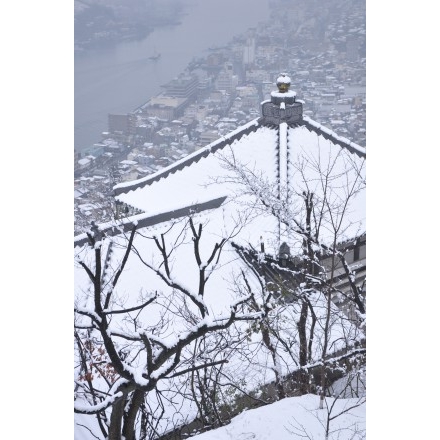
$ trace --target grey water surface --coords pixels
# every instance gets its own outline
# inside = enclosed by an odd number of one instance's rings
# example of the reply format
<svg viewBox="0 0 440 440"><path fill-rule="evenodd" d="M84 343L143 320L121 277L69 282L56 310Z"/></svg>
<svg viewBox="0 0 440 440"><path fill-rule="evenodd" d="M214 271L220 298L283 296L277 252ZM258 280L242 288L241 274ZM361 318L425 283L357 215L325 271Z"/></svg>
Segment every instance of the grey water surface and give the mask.
<svg viewBox="0 0 440 440"><path fill-rule="evenodd" d="M74 149L80 151L101 140L101 132L108 130L108 113L124 114L134 110L162 91L161 86L175 77L184 70L193 59L207 55L210 47L226 45L236 35L244 33L250 28L270 18L269 0L182 0L185 6L185 14L179 17L180 24L157 28L142 40L121 42L113 46L76 53L74 63ZM156 51L162 55L157 61L149 58Z"/></svg>

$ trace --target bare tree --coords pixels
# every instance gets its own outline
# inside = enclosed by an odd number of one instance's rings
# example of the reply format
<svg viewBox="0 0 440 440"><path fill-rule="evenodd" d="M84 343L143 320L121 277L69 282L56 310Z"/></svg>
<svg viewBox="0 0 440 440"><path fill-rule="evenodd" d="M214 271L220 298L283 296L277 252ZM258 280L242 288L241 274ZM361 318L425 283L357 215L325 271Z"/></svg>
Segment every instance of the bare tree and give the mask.
<svg viewBox="0 0 440 440"><path fill-rule="evenodd" d="M230 304L228 315L212 316L206 298L213 293L209 289L209 281L216 268L223 248L230 237L220 238L207 253L202 246L204 226L189 218L180 231L172 240L167 238L169 231L156 236L143 236L134 226L125 242L104 236L97 227L87 233L93 258L87 256L84 248L77 256L77 262L89 279L90 291L81 292L75 306L75 337L78 362L76 384L75 412L96 415L102 436L111 440L151 438L158 434L164 399L170 399L169 394L160 388L161 382L168 388L173 382L178 388L180 377L197 377L198 384L205 386L201 395L206 396L211 393L211 399L203 401L203 415L214 413L211 384L207 382L209 368L226 364L227 358L207 356L208 337L228 329L235 323L242 321L260 320L265 314L264 307L255 312L250 312L246 305L267 302L268 298L255 298L253 291L238 298ZM166 294L159 292L141 292L135 302L132 295L126 298L118 290L118 284L124 275L129 258L136 257L169 288ZM173 257L177 247L192 243L196 271L194 275L197 287L192 289L174 277L173 268L177 263ZM157 262L151 262L135 247L135 238L153 241L160 258ZM123 250L121 258L115 263L113 253L117 246ZM146 396L154 398L156 405L153 411Z"/></svg>
<svg viewBox="0 0 440 440"><path fill-rule="evenodd" d="M320 358L321 366L317 385L320 390L320 404L322 408L328 384L329 362L335 336L332 328L338 320L344 328L354 328L345 334L345 349L359 345L359 337L365 329L365 281L359 281L346 258L347 248L341 245L349 234L361 234L362 230L353 219L354 202L365 189L364 160L355 160L349 153L339 150L334 154L319 154L315 157L307 153L298 156L295 162L290 163L290 172L296 180L296 186L283 186L278 182L270 182L268 178L246 164L238 162L232 153L223 155L224 166L229 172L229 176L215 179L216 183L223 181L234 182L237 186L237 198L250 201L254 213L271 214L278 220L280 225L278 241L279 245L285 240L289 242L295 253L286 257L272 256L271 260L254 251L251 257L241 256L273 289L278 290L277 297L281 301L277 309L284 312L288 306L295 311L296 335L291 334L298 343L294 351L286 338L271 325L270 335L279 341L278 348L296 359L300 368L298 373L301 393L309 392L310 374L306 366ZM335 297L343 297L354 311L355 318L344 315L335 305ZM343 276L348 280L348 287L341 291L336 281ZM282 301L286 290L290 293L289 305ZM271 314L266 314L265 322L269 322ZM322 298L317 309L316 297Z"/></svg>
<svg viewBox="0 0 440 440"><path fill-rule="evenodd" d="M351 440L364 440L366 437L365 420L360 418L359 423L354 422L346 423L342 420L344 415L348 414L357 408L363 406L366 402L364 376L364 371L362 369L352 372L347 376L343 378L343 385L333 397L325 399L325 412L319 411L310 411L316 418L318 423L322 428L325 440L337 439L341 438ZM285 429L296 438L305 438L311 440L315 437L296 419L294 418ZM337 419L340 419L340 423L336 424ZM359 381L362 383L360 387ZM318 438L322 438L321 434Z"/></svg>

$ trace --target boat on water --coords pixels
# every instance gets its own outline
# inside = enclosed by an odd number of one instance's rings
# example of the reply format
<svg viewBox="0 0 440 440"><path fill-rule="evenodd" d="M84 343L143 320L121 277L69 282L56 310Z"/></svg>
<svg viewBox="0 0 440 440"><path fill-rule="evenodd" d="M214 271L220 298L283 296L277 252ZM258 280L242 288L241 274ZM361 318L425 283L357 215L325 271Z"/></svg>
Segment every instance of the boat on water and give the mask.
<svg viewBox="0 0 440 440"><path fill-rule="evenodd" d="M161 57L161 53L159 53L155 51L155 53L149 57L149 59L154 60L156 60L160 58Z"/></svg>

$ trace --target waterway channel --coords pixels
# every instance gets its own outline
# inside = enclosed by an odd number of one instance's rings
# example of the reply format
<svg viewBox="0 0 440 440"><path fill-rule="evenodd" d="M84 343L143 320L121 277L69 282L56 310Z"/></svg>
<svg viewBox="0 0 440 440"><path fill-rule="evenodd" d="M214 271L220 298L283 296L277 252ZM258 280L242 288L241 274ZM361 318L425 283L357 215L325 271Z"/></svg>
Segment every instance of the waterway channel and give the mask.
<svg viewBox="0 0 440 440"><path fill-rule="evenodd" d="M161 85L165 84L183 71L194 58L205 56L211 46L225 46L234 36L243 33L260 22L269 20L270 16L269 0L184 0L186 13L180 18L181 22L177 25L158 28L142 40L121 43L111 47L75 54L74 71L74 147L78 152L101 140L101 133L108 129L108 113L124 114L136 109L149 99L162 91ZM162 54L156 61L149 58L156 51Z"/></svg>

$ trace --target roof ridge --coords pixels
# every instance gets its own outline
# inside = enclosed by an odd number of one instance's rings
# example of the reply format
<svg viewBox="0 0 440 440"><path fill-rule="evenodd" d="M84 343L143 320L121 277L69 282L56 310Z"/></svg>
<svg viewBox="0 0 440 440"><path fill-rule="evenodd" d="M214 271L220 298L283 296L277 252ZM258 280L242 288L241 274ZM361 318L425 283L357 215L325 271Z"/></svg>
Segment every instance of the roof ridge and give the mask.
<svg viewBox="0 0 440 440"><path fill-rule="evenodd" d="M258 128L263 127L260 123L259 118L253 120L211 143L189 155L177 161L165 168L153 174L134 181L126 182L117 184L113 188L115 196L126 193L151 184L163 178L197 162L203 157L207 157L209 154L221 149L235 141L240 139L244 136L256 131Z"/></svg>
<svg viewBox="0 0 440 440"><path fill-rule="evenodd" d="M114 195L117 196L139 189L158 181L163 178L197 162L202 158L206 157L220 149L262 127L266 127L269 125L261 123L261 116L249 122L226 135L220 137L215 141L175 162L165 168L143 178L128 182L119 183L113 187ZM312 131L337 144L360 157L366 158L366 149L344 137L338 135L333 131L327 128L321 124L304 115L301 120L289 125L293 128L296 126L304 126L310 131ZM273 128L278 127L275 124Z"/></svg>
<svg viewBox="0 0 440 440"><path fill-rule="evenodd" d="M323 136L326 139L332 140L332 142L337 144L362 158L366 158L366 148L359 145L355 143L344 137L340 136L335 132L331 130L319 123L313 120L307 116L303 116L302 121L295 124L301 125L306 127L309 131L313 131L319 135Z"/></svg>
<svg viewBox="0 0 440 440"><path fill-rule="evenodd" d="M167 221L187 216L192 214L196 214L211 209L215 209L221 206L227 198L227 196L212 199L205 202L197 203L170 211L160 213L152 216L144 213L122 219L118 222L113 221L104 223L96 226L96 227L100 234L110 236L118 235L130 231L135 226L138 228L143 228ZM74 237L74 248L79 247L89 242L89 232L85 232Z"/></svg>

